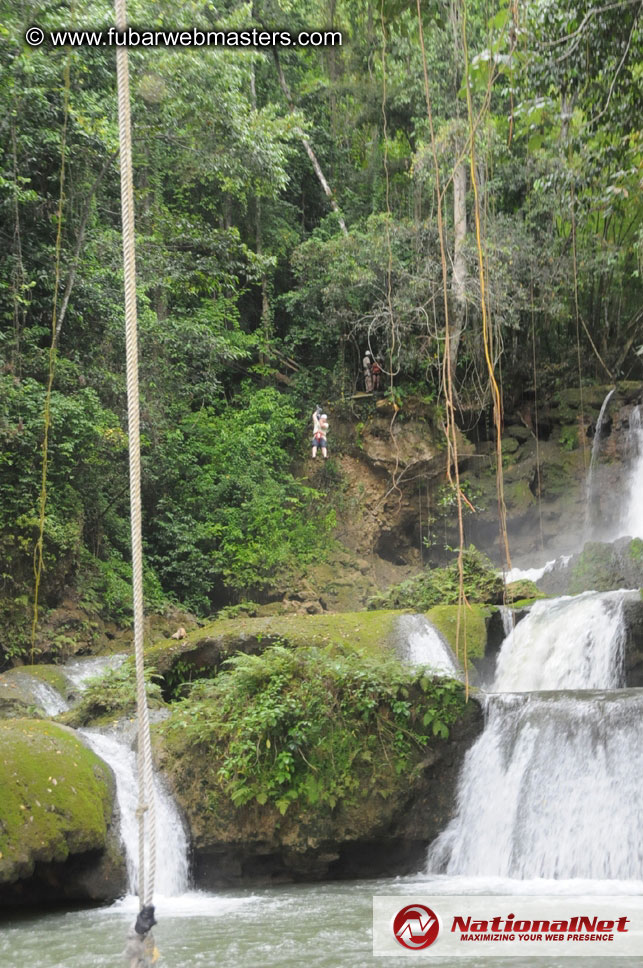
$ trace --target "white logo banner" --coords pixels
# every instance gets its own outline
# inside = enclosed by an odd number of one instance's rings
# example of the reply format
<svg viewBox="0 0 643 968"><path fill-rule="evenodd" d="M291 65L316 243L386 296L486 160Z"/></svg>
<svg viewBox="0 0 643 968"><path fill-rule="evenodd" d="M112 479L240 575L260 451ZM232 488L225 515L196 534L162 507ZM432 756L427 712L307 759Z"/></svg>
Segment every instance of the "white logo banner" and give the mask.
<svg viewBox="0 0 643 968"><path fill-rule="evenodd" d="M373 896L373 952L375 956L442 957L508 957L525 956L562 957L618 957L643 955L643 895L592 896L520 895L409 895L409 896Z"/></svg>

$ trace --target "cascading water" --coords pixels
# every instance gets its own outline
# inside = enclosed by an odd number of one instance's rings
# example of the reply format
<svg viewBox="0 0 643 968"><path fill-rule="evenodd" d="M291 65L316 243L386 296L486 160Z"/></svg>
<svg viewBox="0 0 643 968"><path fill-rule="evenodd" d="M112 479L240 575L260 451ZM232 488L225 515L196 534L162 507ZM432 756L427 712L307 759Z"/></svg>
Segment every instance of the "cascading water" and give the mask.
<svg viewBox="0 0 643 968"><path fill-rule="evenodd" d="M116 781L116 793L120 816L121 836L127 863L130 893L137 894L138 866L138 820L136 814L138 803L138 788L136 755L131 747L131 737L117 727L105 732L89 729L79 731L93 751L111 767ZM159 779L155 777L156 837L157 847L155 887L158 895L177 896L187 891L189 875L188 844L185 828L175 803ZM81 693L91 680L121 666L127 657L124 653L110 656L73 659L65 665L64 670L68 678Z"/></svg>
<svg viewBox="0 0 643 968"><path fill-rule="evenodd" d="M643 406L637 406L632 411L630 415L628 439L627 445L629 460L628 473L626 481L624 510L620 528L621 533L636 537L643 538Z"/></svg>
<svg viewBox="0 0 643 968"><path fill-rule="evenodd" d="M119 668L127 658L126 654L119 653L107 656L74 658L66 663L64 667L65 674L72 684L82 691L90 679L101 676L109 670L113 670Z"/></svg>
<svg viewBox="0 0 643 968"><path fill-rule="evenodd" d="M412 666L427 667L435 671L439 675L460 678L461 674L458 664L449 646L432 623L424 616L420 614L401 615L397 622L397 633L404 657Z"/></svg>
<svg viewBox="0 0 643 968"><path fill-rule="evenodd" d="M430 850L429 864L431 871L484 877L632 879L643 878L643 842L640 837L643 789L643 691L637 691L626 698L616 692L592 693L499 695L490 698L484 734L468 753L460 783L458 816Z"/></svg>
<svg viewBox="0 0 643 968"><path fill-rule="evenodd" d="M116 732L104 733L88 729L80 731L93 751L112 768L116 781L116 790L121 822L121 834L126 856L130 893L137 894L138 866L138 820L136 814L138 802L138 789L136 755L126 740ZM155 890L158 895L175 896L184 893L188 886L188 845L185 830L176 805L157 777L155 777L156 836L157 846Z"/></svg>
<svg viewBox="0 0 643 968"><path fill-rule="evenodd" d="M500 692L564 689L618 688L622 683L623 646L625 633L623 615L623 599L629 593L619 591L605 593L587 592L577 596L537 601L531 608L529 613L516 627L512 635L504 640L497 663L493 691Z"/></svg>
<svg viewBox="0 0 643 968"><path fill-rule="evenodd" d="M485 877L643 879L643 844L640 837L643 795L643 691L616 688L622 683L624 625L623 603L638 592L618 591L538 602L501 645L493 694L486 699L486 730L466 755L459 783L457 816L432 845L428 859L428 872ZM577 691L531 692L540 689Z"/></svg>
<svg viewBox="0 0 643 968"><path fill-rule="evenodd" d="M62 712L68 708L68 704L58 691L46 683L42 682L34 682L32 691L37 704L43 709L47 716L54 716Z"/></svg>

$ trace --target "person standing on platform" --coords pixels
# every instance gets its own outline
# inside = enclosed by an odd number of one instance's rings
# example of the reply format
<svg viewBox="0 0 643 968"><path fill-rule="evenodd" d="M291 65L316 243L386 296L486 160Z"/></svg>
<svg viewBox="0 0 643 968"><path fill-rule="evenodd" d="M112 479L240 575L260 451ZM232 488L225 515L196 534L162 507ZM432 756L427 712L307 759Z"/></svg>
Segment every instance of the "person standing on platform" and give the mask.
<svg viewBox="0 0 643 968"><path fill-rule="evenodd" d="M365 391L370 394L373 390L372 355L369 349L367 350L362 362L363 367Z"/></svg>

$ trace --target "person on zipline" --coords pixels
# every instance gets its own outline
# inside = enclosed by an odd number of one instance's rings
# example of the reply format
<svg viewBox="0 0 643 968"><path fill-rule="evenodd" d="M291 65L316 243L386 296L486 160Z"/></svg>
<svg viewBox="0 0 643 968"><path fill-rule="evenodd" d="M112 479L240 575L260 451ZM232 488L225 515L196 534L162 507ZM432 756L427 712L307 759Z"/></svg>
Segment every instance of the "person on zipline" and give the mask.
<svg viewBox="0 0 643 968"><path fill-rule="evenodd" d="M329 426L327 415L321 412L321 408L318 406L313 414L312 459L316 458L318 448L321 448L323 458L328 459L326 434Z"/></svg>
<svg viewBox="0 0 643 968"><path fill-rule="evenodd" d="M363 368L365 392L370 393L374 390L373 389L372 355L370 350L367 350L362 362Z"/></svg>

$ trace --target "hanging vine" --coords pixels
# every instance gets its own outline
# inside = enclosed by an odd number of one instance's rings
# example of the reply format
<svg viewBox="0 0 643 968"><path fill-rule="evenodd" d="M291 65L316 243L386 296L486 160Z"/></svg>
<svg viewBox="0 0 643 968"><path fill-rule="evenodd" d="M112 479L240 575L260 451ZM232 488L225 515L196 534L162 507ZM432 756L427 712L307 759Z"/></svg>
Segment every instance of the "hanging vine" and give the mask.
<svg viewBox="0 0 643 968"><path fill-rule="evenodd" d="M436 209L442 273L445 331L445 347L443 357L442 386L445 402L445 434L447 442L447 479L455 491L458 523L459 542L457 563L458 571L458 609L456 627L456 656L460 658L460 646L461 636L463 649L462 662L465 673L465 694L468 700L469 688L466 628L466 598L464 586L464 564L463 560L464 544L463 497L459 474L457 428L455 420L454 383L450 350L450 324L448 290L447 253L442 208L444 196L441 187L440 170L434 126L420 0L416 0L420 43L422 54L425 97L431 142L431 147L436 185L437 204Z"/></svg>
<svg viewBox="0 0 643 968"><path fill-rule="evenodd" d="M511 569L511 559L507 532L506 507L504 496L504 481L502 463L502 398L496 377L493 358L492 335L490 331L488 307L485 265L482 241L480 203L476 165L474 119L469 68L469 59L467 35L467 0L463 0L462 32L464 56L465 75L464 79L469 125L470 172L474 198L474 212L476 243L478 258L483 345L492 395L494 424L496 436L496 484L501 547L504 553L504 566L507 570Z"/></svg>

